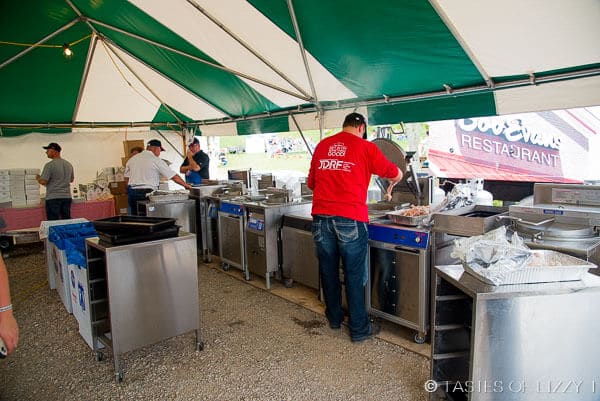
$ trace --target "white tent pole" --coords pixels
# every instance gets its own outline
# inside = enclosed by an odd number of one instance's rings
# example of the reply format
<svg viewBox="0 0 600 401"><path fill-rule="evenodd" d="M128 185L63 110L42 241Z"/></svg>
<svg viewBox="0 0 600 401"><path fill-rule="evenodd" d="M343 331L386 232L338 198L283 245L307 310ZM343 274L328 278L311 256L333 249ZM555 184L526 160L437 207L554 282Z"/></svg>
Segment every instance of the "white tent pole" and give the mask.
<svg viewBox="0 0 600 401"><path fill-rule="evenodd" d="M88 18L88 20L95 24L99 25L152 45L156 46L199 62L210 66L217 69L229 72L235 75L263 85L296 98L309 102L312 100L304 95L301 95L262 80L239 71L234 70L208 61L203 59L154 41L102 22L94 19Z"/></svg>
<svg viewBox="0 0 600 401"><path fill-rule="evenodd" d="M292 0L287 0L288 8L289 12L293 25L297 41L300 48L300 51L307 75L308 80L310 85L313 101L317 106L320 110L320 105L315 88L314 81L313 81L311 72L306 55L306 51L304 47L297 20L293 7Z"/></svg>
<svg viewBox="0 0 600 401"><path fill-rule="evenodd" d="M584 70L543 76L497 83L493 89L483 85L454 89L450 94L445 90L410 96L387 97L365 101L341 102L322 107L323 111L382 104L391 104L411 101L450 97L455 97L461 94L470 94L496 92L500 90L516 88L532 85L543 85L543 84L596 76L600 76L600 68L589 68ZM16 128L39 127L49 128L54 127L60 128L75 127L145 127L157 125L165 125L165 123L160 124L149 122L121 123L105 122L65 124L35 123L22 123L0 122L0 127ZM283 110L247 116L231 118L225 118L197 121L187 124L192 125L211 125L269 117L287 115L291 114L289 110ZM312 112L319 112L315 106L308 106L303 108L299 106L296 113L302 114Z"/></svg>
<svg viewBox="0 0 600 401"><path fill-rule="evenodd" d="M2 68L23 56L38 46L41 45L58 34L68 29L81 20L77 18L50 34L45 37L31 46L27 48L0 64L0 70Z"/></svg>
<svg viewBox="0 0 600 401"><path fill-rule="evenodd" d="M291 114L291 116L292 120L305 144L307 150L311 156L312 158L313 152L308 143L296 119L294 114Z"/></svg>
<svg viewBox="0 0 600 401"><path fill-rule="evenodd" d="M81 103L83 91L88 79L91 63L97 42L98 38L95 31L92 36L86 57L84 69L83 76L81 80L79 89L75 106L71 121L74 123L78 114Z"/></svg>
<svg viewBox="0 0 600 401"><path fill-rule="evenodd" d="M186 1L206 17L252 54L266 65L273 71L307 98L311 97L307 92L286 75L249 45L211 14L204 8L192 0L188 0Z"/></svg>

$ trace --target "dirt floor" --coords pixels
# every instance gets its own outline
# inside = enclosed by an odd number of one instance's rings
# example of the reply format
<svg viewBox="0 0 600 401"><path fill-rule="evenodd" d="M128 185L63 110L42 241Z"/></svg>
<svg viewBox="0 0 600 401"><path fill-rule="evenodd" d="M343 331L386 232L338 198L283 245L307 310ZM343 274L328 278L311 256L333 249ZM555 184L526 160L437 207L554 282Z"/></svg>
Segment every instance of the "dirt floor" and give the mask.
<svg viewBox="0 0 600 401"><path fill-rule="evenodd" d="M418 345L411 341L412 333L385 322L383 332L376 338L360 343L351 343L346 328L334 331L328 327L315 291L297 286L286 288L275 280L270 291L264 288L264 279L256 277L247 283L235 269L225 273L216 262L209 264L199 263L199 279L201 336L205 346L203 351L195 351L195 336L192 332L120 355L124 378L122 383L116 382L112 353L107 348L102 361L96 361L94 354L79 334L77 320L67 313L56 291L48 288L44 249L35 245L13 250L5 261L8 267L14 307L21 331L19 347L13 356L0 361L0 400L338 400L427 400L423 385L429 377L428 344Z"/></svg>

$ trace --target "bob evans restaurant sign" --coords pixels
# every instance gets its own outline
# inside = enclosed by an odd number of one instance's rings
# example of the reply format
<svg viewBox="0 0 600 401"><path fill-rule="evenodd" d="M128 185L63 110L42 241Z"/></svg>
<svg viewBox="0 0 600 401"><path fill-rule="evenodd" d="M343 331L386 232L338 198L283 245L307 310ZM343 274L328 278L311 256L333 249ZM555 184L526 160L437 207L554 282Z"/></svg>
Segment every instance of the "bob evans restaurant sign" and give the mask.
<svg viewBox="0 0 600 401"><path fill-rule="evenodd" d="M562 140L560 134L533 126L525 126L521 118L493 117L474 118L455 120L456 137L460 151L466 159L476 160L492 166L530 173L536 175L559 177L564 176L560 152Z"/></svg>

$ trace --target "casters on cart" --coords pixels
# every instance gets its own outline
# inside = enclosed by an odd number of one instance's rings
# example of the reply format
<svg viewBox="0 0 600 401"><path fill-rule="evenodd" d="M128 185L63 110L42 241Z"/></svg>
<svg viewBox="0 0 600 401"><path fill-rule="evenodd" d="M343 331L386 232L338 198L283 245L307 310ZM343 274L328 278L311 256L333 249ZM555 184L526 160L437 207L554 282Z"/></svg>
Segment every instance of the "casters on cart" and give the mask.
<svg viewBox="0 0 600 401"><path fill-rule="evenodd" d="M285 288L289 288L293 287L293 279L289 278L285 278L287 279L284 279L284 284Z"/></svg>
<svg viewBox="0 0 600 401"><path fill-rule="evenodd" d="M222 263L222 268L224 271L228 271L230 267L228 263Z"/></svg>
<svg viewBox="0 0 600 401"><path fill-rule="evenodd" d="M104 359L104 355L102 351L95 351L95 360L98 362L102 361Z"/></svg>
<svg viewBox="0 0 600 401"><path fill-rule="evenodd" d="M427 338L426 334L418 332L414 334L414 342L418 344L422 344L426 342L426 338Z"/></svg>
<svg viewBox="0 0 600 401"><path fill-rule="evenodd" d="M115 376L117 383L121 383L123 380L124 376L122 371L117 371L115 374Z"/></svg>
<svg viewBox="0 0 600 401"><path fill-rule="evenodd" d="M203 351L204 349L204 343L201 341L196 343L196 351Z"/></svg>

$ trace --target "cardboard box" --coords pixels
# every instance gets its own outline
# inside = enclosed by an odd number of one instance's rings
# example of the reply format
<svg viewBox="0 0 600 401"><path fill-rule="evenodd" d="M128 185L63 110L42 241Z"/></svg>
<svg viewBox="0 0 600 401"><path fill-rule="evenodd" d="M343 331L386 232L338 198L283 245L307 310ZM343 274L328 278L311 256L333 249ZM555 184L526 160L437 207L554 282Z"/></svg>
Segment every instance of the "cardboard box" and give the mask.
<svg viewBox="0 0 600 401"><path fill-rule="evenodd" d="M111 194L114 195L118 195L127 194L127 183L124 181L117 181L115 182L109 182L108 185Z"/></svg>
<svg viewBox="0 0 600 401"><path fill-rule="evenodd" d="M115 213L118 215L127 215L128 213L128 198L127 194L123 194L121 195L114 195L115 209Z"/></svg>
<svg viewBox="0 0 600 401"><path fill-rule="evenodd" d="M54 275L53 282L59 294L59 296L69 314L72 314L72 309L71 294L69 280L69 269L65 252L61 250L52 242L47 242L48 247L46 251L51 255L46 261L52 265L52 271ZM52 283L50 283L51 289L52 287Z"/></svg>
<svg viewBox="0 0 600 401"><path fill-rule="evenodd" d="M129 157L131 149L135 147L141 147L145 149L144 141L142 140L126 140L128 141L123 141L124 155L125 157Z"/></svg>
<svg viewBox="0 0 600 401"><path fill-rule="evenodd" d="M99 291L105 290L100 286L106 286L106 282L96 283L89 283L87 269L70 263L69 268L71 301L74 316L78 322L80 334L91 349L94 349L93 342L92 325L90 308L92 307L90 300L89 288L88 285L90 285ZM97 339L96 348L105 348Z"/></svg>

